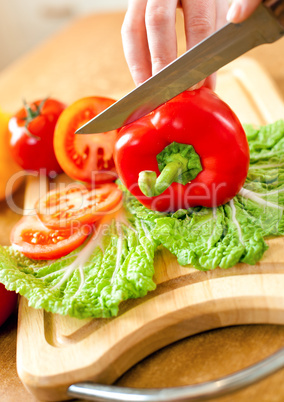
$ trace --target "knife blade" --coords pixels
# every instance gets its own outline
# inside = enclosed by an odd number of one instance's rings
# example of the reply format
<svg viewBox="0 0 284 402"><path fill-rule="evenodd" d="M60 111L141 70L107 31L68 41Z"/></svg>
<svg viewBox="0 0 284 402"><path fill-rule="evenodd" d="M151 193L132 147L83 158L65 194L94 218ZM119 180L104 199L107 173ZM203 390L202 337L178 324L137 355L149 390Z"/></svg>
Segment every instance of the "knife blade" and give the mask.
<svg viewBox="0 0 284 402"><path fill-rule="evenodd" d="M162 104L209 76L220 68L249 50L261 44L274 42L284 35L284 1L274 1L268 0L269 6L261 4L251 16L242 23L238 24L229 23L178 58L166 67L92 119L77 130L75 134L89 134L100 133L116 129L130 123L147 114Z"/></svg>

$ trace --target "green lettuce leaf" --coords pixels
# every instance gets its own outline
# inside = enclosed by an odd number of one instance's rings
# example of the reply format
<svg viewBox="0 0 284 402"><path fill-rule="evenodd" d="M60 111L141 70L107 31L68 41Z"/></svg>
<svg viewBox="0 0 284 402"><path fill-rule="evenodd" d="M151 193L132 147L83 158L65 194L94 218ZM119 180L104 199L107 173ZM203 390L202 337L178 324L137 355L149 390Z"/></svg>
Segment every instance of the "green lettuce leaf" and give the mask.
<svg viewBox="0 0 284 402"><path fill-rule="evenodd" d="M174 215L160 216L158 213L155 218L152 213L151 219L147 221L148 226L152 227L151 234L156 241L167 249L176 256L180 265L191 265L200 270L211 270L217 267L226 268L232 267L239 262L244 262L252 265L259 261L267 247L263 237L263 232L260 220L246 210L236 197L229 203L214 209L202 208L193 208L187 211L179 211L179 216L177 219ZM138 210L141 216L141 204L136 199ZM132 213L135 213L133 208L134 200L132 200Z"/></svg>

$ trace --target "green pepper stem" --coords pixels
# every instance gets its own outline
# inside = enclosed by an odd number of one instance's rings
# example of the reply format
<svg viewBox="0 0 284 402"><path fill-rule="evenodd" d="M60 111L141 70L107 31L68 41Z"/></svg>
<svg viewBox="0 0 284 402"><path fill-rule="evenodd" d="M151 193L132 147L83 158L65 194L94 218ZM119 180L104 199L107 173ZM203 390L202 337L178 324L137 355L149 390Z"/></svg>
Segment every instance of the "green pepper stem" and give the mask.
<svg viewBox="0 0 284 402"><path fill-rule="evenodd" d="M41 137L35 135L30 132L28 128L29 123L31 122L38 117L41 113L41 111L45 103L48 98L45 99L44 98L38 106L36 103L29 105L25 99L23 101L27 116L24 118L25 122L25 126L27 135L38 140L41 140ZM32 106L34 106L34 109L36 110L33 110Z"/></svg>
<svg viewBox="0 0 284 402"><path fill-rule="evenodd" d="M160 175L157 177L156 173L152 171L143 171L139 173L138 185L143 194L148 197L153 197L162 194L177 178L182 172L184 167L184 163L180 160L176 160L168 163L163 169Z"/></svg>
<svg viewBox="0 0 284 402"><path fill-rule="evenodd" d="M202 170L202 167L199 156L195 151L192 145L172 142L159 153L156 157L158 163L158 167L161 173L158 177L155 171L140 171L138 179L138 186L143 194L148 197L154 197L161 194L174 182L180 183L185 185L195 178Z"/></svg>

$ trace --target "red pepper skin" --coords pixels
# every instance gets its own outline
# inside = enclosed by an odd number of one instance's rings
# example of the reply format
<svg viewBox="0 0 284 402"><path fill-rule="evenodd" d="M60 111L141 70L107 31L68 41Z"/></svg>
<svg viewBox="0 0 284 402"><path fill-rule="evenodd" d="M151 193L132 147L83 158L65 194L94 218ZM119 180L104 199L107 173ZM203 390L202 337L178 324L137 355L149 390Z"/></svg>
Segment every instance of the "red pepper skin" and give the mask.
<svg viewBox="0 0 284 402"><path fill-rule="evenodd" d="M119 131L115 147L114 155L117 171L122 182L126 187L142 204L151 209L163 212L172 212L180 209L198 206L213 207L226 203L236 195L244 184L249 169L249 148L245 133L237 117L227 104L208 88L203 87L193 91L186 91L135 122L124 127ZM155 197L146 197L140 190L137 183L139 173L146 170L155 171L158 175L160 174L156 157L163 149L174 141L180 143L192 145L200 158L203 169L189 184L172 183L162 194Z"/></svg>

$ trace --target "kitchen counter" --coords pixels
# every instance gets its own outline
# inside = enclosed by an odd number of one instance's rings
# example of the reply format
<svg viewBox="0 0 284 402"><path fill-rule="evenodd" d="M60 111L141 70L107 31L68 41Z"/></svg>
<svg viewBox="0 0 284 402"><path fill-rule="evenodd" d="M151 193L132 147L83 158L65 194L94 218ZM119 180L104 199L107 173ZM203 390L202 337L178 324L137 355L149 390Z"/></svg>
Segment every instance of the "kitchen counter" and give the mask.
<svg viewBox="0 0 284 402"><path fill-rule="evenodd" d="M118 98L134 88L123 54L120 36L120 29L123 19L123 13L92 15L74 21L70 26L12 65L0 74L0 107L13 113L20 107L23 97L30 101L47 96L55 97L69 104L82 96L94 95ZM284 327L273 325L249 325L215 330L188 338L162 349L138 364L117 381L118 385L138 387L161 387L191 384L209 380L228 374L254 363L274 352L284 345ZM24 388L17 376L16 369L16 336L17 316L16 312L0 330L0 394L2 402L19 401L31 402L35 400ZM231 396L220 398L219 401L284 401L284 395L283 370L261 382ZM284 38L273 45L265 45L251 51L249 55L260 63L271 75L284 97ZM9 233L13 224L19 219L18 215L9 210L3 201L0 205L0 244L9 244ZM184 39L182 33L182 17L178 15L177 24L180 53L185 49ZM23 204L24 185L14 195L14 203L19 207Z"/></svg>

